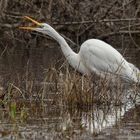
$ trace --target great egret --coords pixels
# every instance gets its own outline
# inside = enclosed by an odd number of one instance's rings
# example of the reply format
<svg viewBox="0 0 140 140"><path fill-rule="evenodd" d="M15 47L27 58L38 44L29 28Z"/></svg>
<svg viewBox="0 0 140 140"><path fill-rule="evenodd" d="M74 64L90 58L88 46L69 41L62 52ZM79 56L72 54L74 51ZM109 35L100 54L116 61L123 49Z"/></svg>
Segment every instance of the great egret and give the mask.
<svg viewBox="0 0 140 140"><path fill-rule="evenodd" d="M137 68L132 64L126 61L122 55L115 49L110 45L98 39L90 39L86 41L81 45L79 53L75 53L69 46L63 37L54 29L48 24L46 23L41 23L27 16L23 17L31 21L38 26L36 27L20 27L20 29L32 30L35 31L48 35L53 38L60 44L61 48L62 51L69 63L72 67L81 73L85 75L91 75L94 73L102 77L111 76L118 76L122 79L128 82L133 82L137 83L139 82L140 72L138 68Z"/></svg>

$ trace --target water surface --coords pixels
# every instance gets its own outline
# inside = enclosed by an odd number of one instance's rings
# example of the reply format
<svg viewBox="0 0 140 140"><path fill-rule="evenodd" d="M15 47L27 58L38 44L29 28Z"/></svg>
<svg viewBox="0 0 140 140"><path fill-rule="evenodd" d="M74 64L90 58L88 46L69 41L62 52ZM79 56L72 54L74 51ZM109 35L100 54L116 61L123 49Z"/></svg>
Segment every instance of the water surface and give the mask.
<svg viewBox="0 0 140 140"><path fill-rule="evenodd" d="M132 101L127 100L121 105L116 106L111 104L112 105L98 105L94 104L91 106L84 106L81 108L72 108L69 106L65 106L58 101L61 94L54 92L48 92L44 99L40 98L39 89L43 82L45 77L45 70L51 65L50 62L58 65L59 61L54 61L51 56L55 52L44 52L46 50L31 50L30 55L26 52L19 53L19 50L13 55L7 53L1 56L0 63L0 81L1 87L3 87L2 91L6 94L4 98L2 97L3 93L1 93L0 122L0 139L3 140L19 139L22 140L38 140L42 139L51 140L60 140L64 139L69 140L113 140L120 139L118 140L131 139L140 139L140 106ZM18 93L13 91L18 89ZM56 55L58 59L61 56ZM35 88L31 87L36 84ZM44 55L42 55L43 51Z"/></svg>

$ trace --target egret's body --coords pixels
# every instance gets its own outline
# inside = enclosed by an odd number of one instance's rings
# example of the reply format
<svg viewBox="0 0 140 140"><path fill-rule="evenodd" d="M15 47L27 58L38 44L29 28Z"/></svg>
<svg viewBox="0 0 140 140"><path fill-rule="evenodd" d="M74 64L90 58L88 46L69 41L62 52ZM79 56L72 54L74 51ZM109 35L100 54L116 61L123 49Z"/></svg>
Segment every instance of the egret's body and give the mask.
<svg viewBox="0 0 140 140"><path fill-rule="evenodd" d="M105 77L106 75L113 76L115 75L121 77L123 80L131 82L139 82L139 76L140 72L138 68L137 68L132 64L126 61L122 55L115 49L110 45L100 40L96 39L90 39L86 41L81 45L79 53L75 53L69 46L63 37L58 33L49 25L45 23L40 23L28 17L25 17L39 26L37 27L20 27L23 29L28 29L43 33L48 35L55 39L60 45L63 53L71 66L81 73L85 75L91 75L94 73L102 77Z"/></svg>
<svg viewBox="0 0 140 140"><path fill-rule="evenodd" d="M80 52L78 53L81 57L82 62L83 62L87 69L89 69L90 72L94 72L102 77L108 76L119 75L123 80L127 81L131 81L138 82L138 79L135 71L134 70L135 66L134 65L127 62L120 53L111 46L108 44L100 40L96 39L90 39L83 43L81 46ZM133 68L129 65L133 65L134 66Z"/></svg>

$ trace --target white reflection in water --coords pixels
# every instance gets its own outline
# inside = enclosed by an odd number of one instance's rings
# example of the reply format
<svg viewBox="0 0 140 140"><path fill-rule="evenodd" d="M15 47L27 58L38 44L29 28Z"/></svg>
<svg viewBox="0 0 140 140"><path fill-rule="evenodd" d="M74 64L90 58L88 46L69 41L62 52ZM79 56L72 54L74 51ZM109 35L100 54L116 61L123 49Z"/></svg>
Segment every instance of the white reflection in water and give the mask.
<svg viewBox="0 0 140 140"><path fill-rule="evenodd" d="M0 133L4 133L8 131L7 136L0 136L0 138L3 137L9 137L9 135L15 136L12 132L16 130L16 135L18 134L18 137L22 137L24 139L31 139L31 135L33 140L34 139L44 139L44 137L47 139L63 139L65 135L65 137L71 137L75 136L77 137L73 140L79 139L83 139L84 140L89 139L89 136L92 140L93 136L92 134L102 134L98 132L104 132L104 130L108 133L107 131L106 131L108 127L111 130L121 123L122 123L122 118L125 116L126 112L130 110L130 109L135 110L133 100L129 100L131 94L131 99L132 97L133 93L130 89L126 96L124 94L123 104L119 106L109 105L108 106L100 105L101 106L93 105L92 107L88 108L88 106L84 106L86 107L81 109L76 108L72 108L71 110L67 108L64 109L63 107L56 104L50 104L50 100L48 103L48 99L46 102L40 104L40 102L35 104L30 105L30 103L28 104L29 105L25 104L24 105L28 106L29 112L29 117L27 122L23 125L19 123L15 128L15 124L12 124L8 125L8 122L2 114L1 112L0 114L1 120L1 124L0 129L3 129ZM137 101L138 102L139 100L139 95ZM0 111L3 112L3 110ZM11 138L6 138L9 139Z"/></svg>
<svg viewBox="0 0 140 140"><path fill-rule="evenodd" d="M129 92L126 97L125 95L125 99L122 99L124 102L125 103L120 106L116 106L112 105L106 106L101 106L99 107L95 105L89 111L83 112L83 111L79 113L80 112L75 112L70 114L67 112L63 118L62 126L62 130L66 130L69 128L71 128L79 125L80 128L80 126L84 128L85 128L86 131L93 133L98 133L107 128L110 128L111 130L111 127L118 125L121 120L126 112L135 107L135 104L131 101L133 100L129 100L131 92L130 91L130 95ZM139 100L138 98L137 102ZM72 128L75 129L77 128Z"/></svg>
<svg viewBox="0 0 140 140"><path fill-rule="evenodd" d="M85 124L86 128L86 130L90 131L92 133L98 133L104 129L109 128L110 126L110 128L114 125L116 125L119 120L124 116L125 112L132 108L134 105L131 103L127 103L127 104L120 107L115 106L111 106L108 108L109 107L99 108L94 108L93 112L88 112L88 115L85 116L85 114L82 115L82 124Z"/></svg>

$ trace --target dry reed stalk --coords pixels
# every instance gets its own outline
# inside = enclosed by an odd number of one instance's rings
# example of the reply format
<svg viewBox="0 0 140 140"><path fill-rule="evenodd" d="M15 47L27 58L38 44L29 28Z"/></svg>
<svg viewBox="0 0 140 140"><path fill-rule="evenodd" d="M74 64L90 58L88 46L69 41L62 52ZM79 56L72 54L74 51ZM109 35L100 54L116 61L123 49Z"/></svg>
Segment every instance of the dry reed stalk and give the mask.
<svg viewBox="0 0 140 140"><path fill-rule="evenodd" d="M121 104L125 89L123 84L121 83L120 78L118 78L116 84L113 85L111 81L106 77L103 79L102 79L98 77L94 76L91 78L79 75L77 72L72 72L67 69L66 70L62 78L62 75L60 79L60 72L55 69L51 70L50 70L48 74L47 72L48 78L46 81L48 80L50 83L54 83L55 86L53 87L55 90L53 92L55 91L55 93L59 93L60 97L59 99L63 105L67 105L72 107L76 106L81 107L86 105L87 106L92 106L94 103L99 104L112 104L112 103L117 105ZM44 93L46 94L51 89L47 88L46 88Z"/></svg>
<svg viewBox="0 0 140 140"><path fill-rule="evenodd" d="M23 99L27 99L26 94L27 94L30 101L40 99L40 101L48 101L52 104L56 103L54 104L70 107L75 107L82 108L86 106L91 107L95 104L98 105L109 105L111 104L118 105L122 104L122 100L127 94L127 92L132 92L133 97L130 98L135 102L137 97L139 96L139 89L138 85L133 85L133 89L129 90L127 86L123 85L120 79L121 78L116 78L117 82L114 84L110 79L109 81L107 76L103 79L100 78L95 75L91 77L81 76L79 73L71 71L67 68L61 71L53 67L47 70L46 71L46 76L43 82L35 84L34 79L30 78L27 78L27 70L23 80L26 83L24 84L20 81L13 82L13 84L9 84L6 99L7 97L7 100L23 98Z"/></svg>

